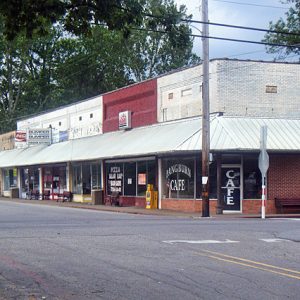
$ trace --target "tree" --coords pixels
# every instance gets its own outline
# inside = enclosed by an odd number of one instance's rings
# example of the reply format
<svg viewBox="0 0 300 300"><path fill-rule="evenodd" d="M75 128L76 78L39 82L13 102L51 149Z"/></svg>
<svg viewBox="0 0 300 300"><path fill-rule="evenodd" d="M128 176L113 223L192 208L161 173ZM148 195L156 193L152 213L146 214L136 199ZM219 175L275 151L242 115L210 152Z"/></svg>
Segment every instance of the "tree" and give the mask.
<svg viewBox="0 0 300 300"><path fill-rule="evenodd" d="M126 32L130 24L138 24L142 17L143 4L146 1L140 0L49 0L0 0L0 13L4 18L5 34L9 40L13 39L21 32L25 31L27 37L31 37L36 31L40 34L46 34L48 27L44 25L50 23L54 24L60 21L66 30L77 35L83 33L89 33L92 23L97 24L105 24L110 29L118 29Z"/></svg>
<svg viewBox="0 0 300 300"><path fill-rule="evenodd" d="M178 11L173 0L149 0L144 8L148 11L149 17L144 19L140 27L132 30L130 36L125 42L128 60L127 66L131 75L135 80L140 81L150 78L184 66L192 65L199 62L201 59L192 53L193 43L191 36L191 31L188 22L182 23L179 21L183 19L188 20L192 17L186 15L186 6L180 6ZM167 24L179 24L176 26L170 26ZM158 18L162 22L157 22Z"/></svg>
<svg viewBox="0 0 300 300"><path fill-rule="evenodd" d="M10 3L14 3L16 10L20 10L17 0L0 2L0 116L2 120L0 128L2 132L15 128L15 120L21 116L26 116L107 92L134 82L150 78L177 68L190 65L199 61L199 57L192 53L193 41L191 37L188 22L181 23L181 18L190 19L186 14L186 8L182 6L177 10L173 0L126 1L125 3L143 5L143 22L138 26L130 26L130 36L124 36L124 30L111 30L105 25L89 24L88 31L81 31L78 25L78 33L87 33L75 35L65 31L66 19L52 24L47 18L37 19L32 23L25 15L22 22L29 21L24 30L17 27L8 35L10 27L6 27L7 15L1 16L1 9L7 4L12 9ZM58 2L54 0L41 1L36 5L49 5ZM33 5L35 1L29 0L24 2L23 12L27 10L29 3ZM83 3L84 1L70 1L70 3ZM41 25L39 31L35 21ZM95 1L85 1L89 4ZM34 6L33 10L39 9Z"/></svg>
<svg viewBox="0 0 300 300"><path fill-rule="evenodd" d="M269 53L278 53L284 56L286 56L293 53L293 54L300 55L300 0L286 0L285 3L292 5L286 14L286 19L282 18L275 23L270 22L270 30L281 32L282 33L269 33L265 35L265 39L263 41L268 43L283 44L287 47L270 46L267 48ZM283 33L294 33L288 35Z"/></svg>

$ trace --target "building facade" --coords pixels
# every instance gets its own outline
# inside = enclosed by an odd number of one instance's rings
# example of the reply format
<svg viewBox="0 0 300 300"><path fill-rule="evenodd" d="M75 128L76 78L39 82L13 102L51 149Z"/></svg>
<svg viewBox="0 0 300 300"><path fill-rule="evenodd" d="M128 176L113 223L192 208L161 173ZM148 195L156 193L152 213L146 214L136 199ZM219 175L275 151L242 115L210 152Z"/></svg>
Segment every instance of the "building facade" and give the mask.
<svg viewBox="0 0 300 300"><path fill-rule="evenodd" d="M186 211L201 211L202 206L201 195L202 190L201 161L201 129L202 83L201 65L176 71L93 98L18 122L18 131L25 131L31 128L52 128L54 136L52 144L0 152L0 166L2 170L2 195L9 195L11 189L19 189L19 196L24 198L33 190L38 190L42 194L47 190L54 201L64 190L73 192L73 201L92 202L92 190L102 190L107 204L113 195L118 194L119 204L145 207L145 197L147 186L151 184L158 193L158 208ZM258 165L260 125L269 126L270 139L268 143L270 166L267 179L268 187L268 200L267 213L276 212L274 197L297 197L300 186L296 176L300 159L300 120L299 102L300 98L300 64L271 63L220 59L210 61L211 143L210 186L211 212L216 214L217 208L225 212L258 213L261 205L261 177ZM287 176L280 182L278 176L278 169ZM58 138L66 131L68 139ZM296 167L290 171L292 163Z"/></svg>

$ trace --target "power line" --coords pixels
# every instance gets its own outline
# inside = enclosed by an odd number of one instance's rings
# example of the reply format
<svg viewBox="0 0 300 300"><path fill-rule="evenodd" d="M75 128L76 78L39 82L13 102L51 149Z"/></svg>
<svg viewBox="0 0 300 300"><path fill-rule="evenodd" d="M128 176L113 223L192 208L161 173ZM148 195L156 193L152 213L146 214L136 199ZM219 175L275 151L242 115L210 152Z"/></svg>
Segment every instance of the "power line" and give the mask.
<svg viewBox="0 0 300 300"><path fill-rule="evenodd" d="M219 40L236 42L245 43L257 44L270 46L281 47L294 48L296 49L300 47L299 45L290 45L275 43L260 42L256 41L247 40L228 38L212 36L208 36L193 34L189 34L189 36L202 38L206 38ZM167 34L168 33L167 31L159 30L155 30L139 28L131 28L134 30L141 31L154 32L163 34Z"/></svg>
<svg viewBox="0 0 300 300"><path fill-rule="evenodd" d="M300 38L300 33L296 32L289 32L274 30L260 28L235 25L220 23L211 22L207 22L208 25L224 27L232 28L237 29L248 30L265 32L270 33L281 34L286 35L299 36ZM195 20L181 19L182 22L202 24L205 24L206 22Z"/></svg>
<svg viewBox="0 0 300 300"><path fill-rule="evenodd" d="M180 18L179 21L187 23L206 24L214 26L218 26L232 28L237 29L248 30L265 32L270 33L281 34L286 35L299 36L300 38L300 33L298 32L289 32L285 31L273 30L263 28L251 27L236 25L221 23L212 22L208 22L184 18ZM154 15L149 13L144 13L143 15L147 17L163 20L167 20L167 18L163 16ZM174 15L168 15L168 17L177 17Z"/></svg>
<svg viewBox="0 0 300 300"><path fill-rule="evenodd" d="M269 5L265 5L250 3L243 3L234 1L220 0L214 0L212 1L218 2L222 2L226 3L242 5L249 6L261 7L268 8L280 9L285 10L289 9L289 7L277 6Z"/></svg>

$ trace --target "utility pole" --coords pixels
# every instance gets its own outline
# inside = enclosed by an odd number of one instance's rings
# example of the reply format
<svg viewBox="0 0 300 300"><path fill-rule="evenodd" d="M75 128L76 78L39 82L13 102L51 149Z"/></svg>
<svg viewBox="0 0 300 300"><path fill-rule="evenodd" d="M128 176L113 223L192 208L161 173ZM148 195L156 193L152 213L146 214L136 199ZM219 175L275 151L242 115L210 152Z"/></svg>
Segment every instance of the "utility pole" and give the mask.
<svg viewBox="0 0 300 300"><path fill-rule="evenodd" d="M209 42L208 35L209 37L208 22L208 0L202 0L202 36L203 34L202 43L202 70L203 74L202 93L202 217L210 217L209 206L209 163L210 141L210 130L209 107Z"/></svg>

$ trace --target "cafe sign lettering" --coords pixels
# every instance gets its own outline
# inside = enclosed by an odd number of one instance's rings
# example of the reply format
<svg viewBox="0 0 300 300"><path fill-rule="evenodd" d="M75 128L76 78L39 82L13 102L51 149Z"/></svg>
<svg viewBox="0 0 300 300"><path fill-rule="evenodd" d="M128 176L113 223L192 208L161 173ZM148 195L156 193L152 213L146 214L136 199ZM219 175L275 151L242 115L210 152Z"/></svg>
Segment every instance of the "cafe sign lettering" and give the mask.
<svg viewBox="0 0 300 300"><path fill-rule="evenodd" d="M187 177L191 178L191 170L188 166L181 164L175 164L171 166L166 170L166 178L168 181L169 189L172 191L182 191L186 190L186 180L183 175L187 176Z"/></svg>
<svg viewBox="0 0 300 300"><path fill-rule="evenodd" d="M234 198L233 196L234 190L236 187L233 180L235 178L235 174L234 170L228 170L226 173L227 182L226 183L227 194L226 197L226 204L229 205L234 205Z"/></svg>

